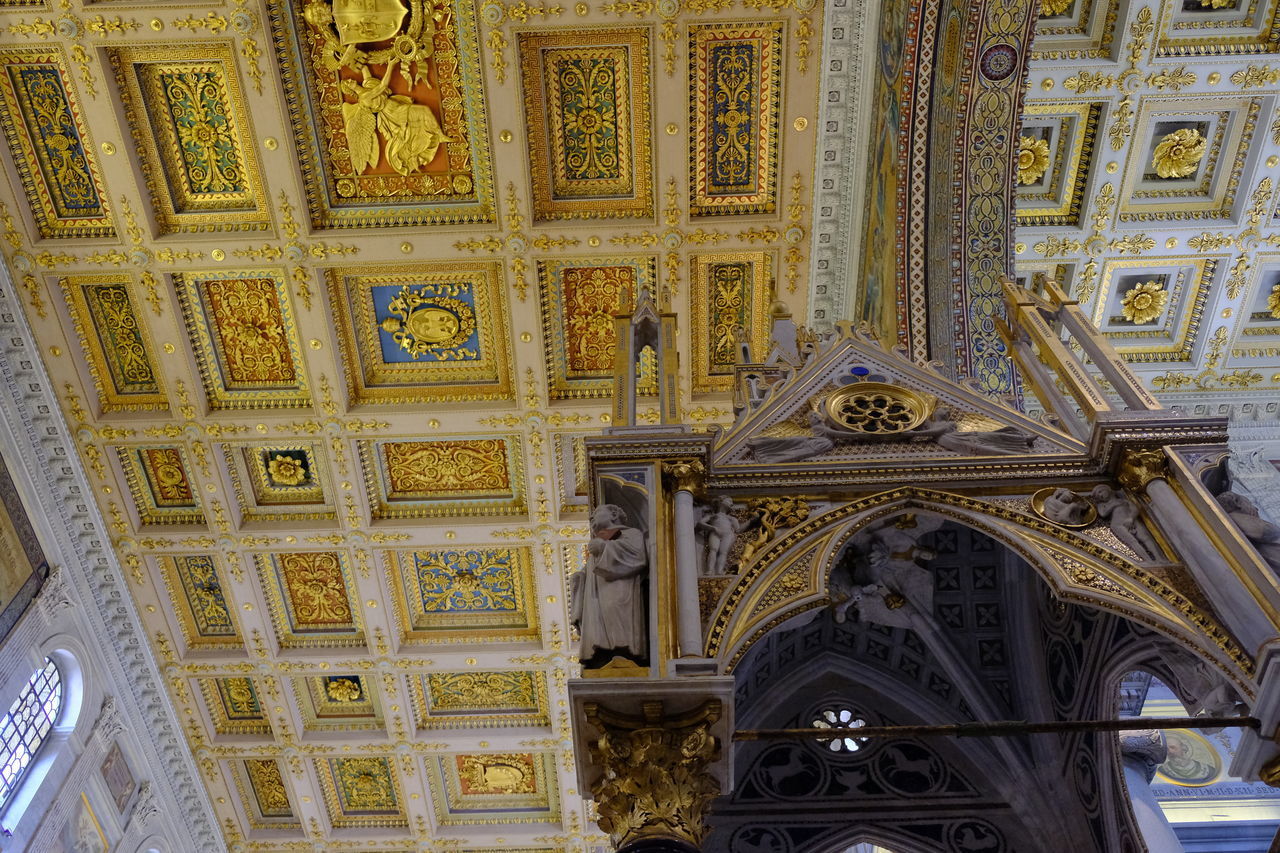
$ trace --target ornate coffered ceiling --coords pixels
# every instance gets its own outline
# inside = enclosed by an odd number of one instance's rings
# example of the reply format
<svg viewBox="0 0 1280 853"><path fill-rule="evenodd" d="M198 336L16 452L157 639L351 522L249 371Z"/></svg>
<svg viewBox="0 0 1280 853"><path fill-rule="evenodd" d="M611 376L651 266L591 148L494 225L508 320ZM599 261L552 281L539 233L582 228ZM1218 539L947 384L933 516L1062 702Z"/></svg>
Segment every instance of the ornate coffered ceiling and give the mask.
<svg viewBox="0 0 1280 853"><path fill-rule="evenodd" d="M1280 223L1277 217L1277 166L1280 162L1280 120L1277 116L1280 66L1276 61L1280 6L1275 2L1191 0L1123 4L1116 0L1042 0L1031 60L1018 163L1015 263L1020 278L1043 273L1070 284L1071 293L1162 400L1204 413L1223 413L1249 403L1274 414L1280 379Z"/></svg>
<svg viewBox="0 0 1280 853"><path fill-rule="evenodd" d="M600 839L574 779L565 683L575 672L564 585L586 541L583 436L607 424L615 313L646 287L680 317L681 405L691 423L727 422L735 329L760 350L770 302L780 297L800 316L807 310L818 137L842 138L818 122L824 43L861 41L843 4L830 20L813 0L364 3L243 0L165 5L52 0L2 4L0 98L7 144L0 168L0 241L157 660L227 842L246 849L585 851ZM831 74L858 79L845 49Z"/></svg>

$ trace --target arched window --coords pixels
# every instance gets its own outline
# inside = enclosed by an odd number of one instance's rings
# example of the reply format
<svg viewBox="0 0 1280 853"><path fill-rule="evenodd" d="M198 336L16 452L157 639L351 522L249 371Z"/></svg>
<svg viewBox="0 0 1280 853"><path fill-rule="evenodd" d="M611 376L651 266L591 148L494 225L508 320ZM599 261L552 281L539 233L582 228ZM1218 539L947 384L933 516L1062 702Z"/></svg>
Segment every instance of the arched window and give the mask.
<svg viewBox="0 0 1280 853"><path fill-rule="evenodd" d="M62 680L58 668L52 659L46 658L44 666L33 674L0 723L0 806L4 806L17 788L29 766L57 720L63 704Z"/></svg>

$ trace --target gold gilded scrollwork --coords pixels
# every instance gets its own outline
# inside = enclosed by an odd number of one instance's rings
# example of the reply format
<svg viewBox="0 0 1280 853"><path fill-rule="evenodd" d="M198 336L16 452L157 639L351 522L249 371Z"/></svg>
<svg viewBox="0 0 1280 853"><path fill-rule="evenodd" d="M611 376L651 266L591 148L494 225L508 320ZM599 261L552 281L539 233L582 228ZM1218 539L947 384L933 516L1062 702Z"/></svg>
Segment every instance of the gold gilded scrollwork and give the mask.
<svg viewBox="0 0 1280 853"><path fill-rule="evenodd" d="M1167 478L1169 475L1167 459L1163 451L1158 449L1131 450L1125 451L1117 477L1125 488L1138 492L1143 491L1152 480Z"/></svg>
<svg viewBox="0 0 1280 853"><path fill-rule="evenodd" d="M690 713L676 717L664 717L662 701L644 702L642 717L614 713L593 702L584 704L586 718L601 734L588 745L592 761L601 767L603 773L590 785L599 813L598 823L617 847L644 838L673 838L699 847L707 830L704 820L712 800L720 794L720 784L708 769L720 756L720 743L711 733L711 726L720 718L722 710L720 701L712 699Z"/></svg>
<svg viewBox="0 0 1280 853"><path fill-rule="evenodd" d="M806 501L794 498L769 497L751 500L748 505L748 509L758 520L758 524L748 528L750 537L744 546L738 564L744 566L772 540L779 528L799 524L808 518L810 509Z"/></svg>
<svg viewBox="0 0 1280 853"><path fill-rule="evenodd" d="M1160 178L1182 178L1194 174L1207 149L1208 142L1195 128L1181 128L1166 135L1156 147L1153 153L1152 166Z"/></svg>

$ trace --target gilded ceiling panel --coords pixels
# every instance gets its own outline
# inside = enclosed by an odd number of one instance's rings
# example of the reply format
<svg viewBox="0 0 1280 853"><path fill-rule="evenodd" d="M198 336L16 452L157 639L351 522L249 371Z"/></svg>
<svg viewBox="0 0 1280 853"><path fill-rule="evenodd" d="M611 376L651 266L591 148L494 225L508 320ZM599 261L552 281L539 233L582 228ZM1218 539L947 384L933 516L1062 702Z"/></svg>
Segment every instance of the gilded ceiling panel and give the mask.
<svg viewBox="0 0 1280 853"><path fill-rule="evenodd" d="M1019 225L1057 225L1080 226L1093 159L1098 125L1104 102L1046 102L1038 101L1026 107L1019 139L1018 167L1016 176L1018 207L1016 215Z"/></svg>
<svg viewBox="0 0 1280 853"><path fill-rule="evenodd" d="M173 279L178 292L211 409L246 409L305 406L311 404L298 335L285 281L279 272L270 270L241 270L174 274Z"/></svg>
<svg viewBox="0 0 1280 853"><path fill-rule="evenodd" d="M257 567L270 604L272 619L280 645L287 648L323 646L358 646L364 644L364 635L359 616L349 593L352 583L346 557L339 552L291 552L256 555Z"/></svg>
<svg viewBox="0 0 1280 853"><path fill-rule="evenodd" d="M1261 98L1202 97L1193 99L1152 96L1139 99L1133 145L1136 156L1130 158L1122 180L1119 221L1226 219L1233 215L1243 167L1249 152L1244 140L1251 138L1261 106Z"/></svg>
<svg viewBox="0 0 1280 853"><path fill-rule="evenodd" d="M391 757L367 756L318 759L315 763L332 825L338 828L369 826L406 826L407 819L401 803L400 785Z"/></svg>
<svg viewBox="0 0 1280 853"><path fill-rule="evenodd" d="M270 5L294 132L302 163L312 221L316 228L494 222L495 216L493 177L473 3L467 0L414 3L409 10L397 2L370 2L354 14L350 5L336 11L328 1L273 0Z"/></svg>
<svg viewBox="0 0 1280 853"><path fill-rule="evenodd" d="M176 620L187 649L243 649L243 640L238 629L235 616L224 592L224 581L215 558L210 555L183 555L158 558L158 567L173 605L172 617Z"/></svg>
<svg viewBox="0 0 1280 853"><path fill-rule="evenodd" d="M341 322L337 323L352 403L394 403L499 399L513 398L506 299L500 262L456 261L382 267L359 266L326 270L331 302Z"/></svg>
<svg viewBox="0 0 1280 853"><path fill-rule="evenodd" d="M530 148L534 221L582 218L652 218L653 204L649 66L650 42L648 29L578 29L571 31L543 31L519 33L523 93Z"/></svg>
<svg viewBox="0 0 1280 853"><path fill-rule="evenodd" d="M1280 3L1274 0L1192 0L1188 2L1169 3L1161 15L1155 55L1160 58L1192 57L1204 55L1261 54L1277 52L1276 38L1280 31Z"/></svg>
<svg viewBox="0 0 1280 853"><path fill-rule="evenodd" d="M113 237L115 232L101 175L82 113L67 85L68 75L62 52L55 47L25 48L9 47L0 51L4 74L0 76L0 111L4 132L27 198L29 211L42 238Z"/></svg>
<svg viewBox="0 0 1280 853"><path fill-rule="evenodd" d="M553 755L538 753L491 753L442 756L432 762L443 786L444 796L435 795L437 819L442 825L464 825L497 822L541 822L559 820L559 801Z"/></svg>
<svg viewBox="0 0 1280 853"><path fill-rule="evenodd" d="M131 491L140 526L161 525L203 525L205 521L199 498L192 483L184 449L177 446L146 446L142 447L117 447L117 457Z"/></svg>
<svg viewBox="0 0 1280 853"><path fill-rule="evenodd" d="M233 230L264 230L269 228L261 174L230 46L188 46L177 55L171 46L116 48L109 51L160 234Z"/></svg>
<svg viewBox="0 0 1280 853"><path fill-rule="evenodd" d="M588 465L584 437L593 433L583 432L554 432L554 453L557 488L561 512L570 514L587 512L589 499L588 488Z"/></svg>
<svg viewBox="0 0 1280 853"><path fill-rule="evenodd" d="M380 440L360 442L360 453L374 518L380 519L461 516L515 515L525 512L526 503L518 435L498 435L425 441Z"/></svg>
<svg viewBox="0 0 1280 853"><path fill-rule="evenodd" d="M1139 259L1111 259L1104 262L1102 274L1102 289L1092 321L1128 360L1137 362L1184 361L1189 359L1199 331L1206 297L1218 267L1218 259L1201 257L1176 256Z"/></svg>
<svg viewBox="0 0 1280 853"><path fill-rule="evenodd" d="M166 410L168 406L155 365L154 350L146 324L138 316L133 295L133 278L127 274L109 273L65 277L60 282L103 412Z"/></svg>
<svg viewBox="0 0 1280 853"><path fill-rule="evenodd" d="M476 642L535 639L538 635L536 592L532 572L532 554L527 546L476 546L442 549L425 549L387 552L386 559L388 574L394 581L398 622L406 642Z"/></svg>
<svg viewBox="0 0 1280 853"><path fill-rule="evenodd" d="M229 472L243 521L321 520L330 521L336 519L336 509L332 498L324 452L317 441L246 445L232 444L222 445L223 458Z"/></svg>
<svg viewBox="0 0 1280 853"><path fill-rule="evenodd" d="M656 260L651 256L595 258L561 258L538 262L540 299L551 398L606 397L612 392L616 340L613 315L629 310L641 289L656 293Z"/></svg>
<svg viewBox="0 0 1280 853"><path fill-rule="evenodd" d="M1040 13L1037 21L1031 55L1033 59L1042 60L1070 58L1077 61L1081 59L1109 60L1114 39L1119 0L1044 0L1040 4Z"/></svg>
<svg viewBox="0 0 1280 853"><path fill-rule="evenodd" d="M241 735L245 734L264 735L271 733L271 728L252 678L240 676L205 678L198 679L200 691L204 698L215 733L222 735Z"/></svg>
<svg viewBox="0 0 1280 853"><path fill-rule="evenodd" d="M1256 287L1244 296L1242 316L1239 320L1239 338L1231 353L1233 357L1254 360L1267 359L1270 364L1280 353L1280 257L1273 253L1262 253L1257 256Z"/></svg>
<svg viewBox="0 0 1280 853"><path fill-rule="evenodd" d="M236 762L233 770L250 825L258 829L295 827L300 824L293 812L288 792L277 759L271 758L260 759L254 758Z"/></svg>
<svg viewBox="0 0 1280 853"><path fill-rule="evenodd" d="M696 215L773 213L777 206L778 138L783 31L781 20L747 25L693 25L689 26L690 162L690 214Z"/></svg>
<svg viewBox="0 0 1280 853"><path fill-rule="evenodd" d="M413 697L418 727L422 729L441 729L467 727L550 726L546 678L544 672L529 671L435 672L412 676L410 686Z"/></svg>
<svg viewBox="0 0 1280 853"><path fill-rule="evenodd" d="M382 710L376 689L372 689L366 677L358 674L337 674L293 679L293 688L302 716L305 731L353 731L381 729L384 723Z"/></svg>
<svg viewBox="0 0 1280 853"><path fill-rule="evenodd" d="M773 257L767 251L696 254L692 259L692 292L691 296L693 387L694 392L726 391L731 388L740 343L748 343L753 357L747 361L764 359L769 339L769 307L772 301Z"/></svg>

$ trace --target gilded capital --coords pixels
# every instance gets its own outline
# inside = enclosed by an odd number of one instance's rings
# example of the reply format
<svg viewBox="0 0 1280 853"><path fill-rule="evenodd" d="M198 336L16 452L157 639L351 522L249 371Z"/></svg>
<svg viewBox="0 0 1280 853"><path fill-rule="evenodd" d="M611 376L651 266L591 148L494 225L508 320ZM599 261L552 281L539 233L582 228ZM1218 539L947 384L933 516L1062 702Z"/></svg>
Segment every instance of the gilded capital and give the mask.
<svg viewBox="0 0 1280 853"><path fill-rule="evenodd" d="M1161 449L1126 450L1117 474L1118 479L1125 488L1138 492L1144 490L1150 482L1156 479L1167 479L1169 475L1167 458Z"/></svg>
<svg viewBox="0 0 1280 853"><path fill-rule="evenodd" d="M662 701L644 702L641 717L609 711L593 701L582 706L587 720L600 734L588 744L592 760L603 772L590 786L599 811L599 826L608 833L617 849L641 839L673 839L699 847L708 829L704 821L712 800L721 793L721 785L709 768L720 757L721 745L710 731L722 714L721 701L712 698L688 713L666 717Z"/></svg>
<svg viewBox="0 0 1280 853"><path fill-rule="evenodd" d="M698 459L690 459L663 463L663 473L672 480L676 491L700 492L706 475L705 465Z"/></svg>

